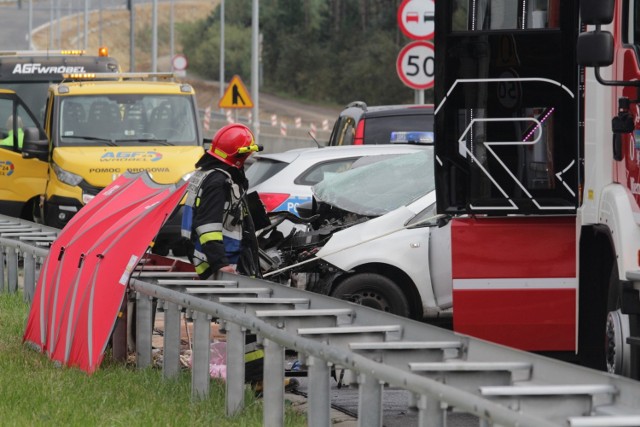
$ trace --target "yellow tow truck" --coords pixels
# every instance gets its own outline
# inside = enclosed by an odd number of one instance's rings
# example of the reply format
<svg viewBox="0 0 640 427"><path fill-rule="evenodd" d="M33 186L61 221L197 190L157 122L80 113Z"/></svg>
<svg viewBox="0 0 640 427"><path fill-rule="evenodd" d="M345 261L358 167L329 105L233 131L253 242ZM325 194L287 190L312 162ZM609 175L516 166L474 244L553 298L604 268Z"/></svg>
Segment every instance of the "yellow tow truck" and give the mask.
<svg viewBox="0 0 640 427"><path fill-rule="evenodd" d="M89 73L66 75L64 81L49 87L43 130L38 128L34 120L17 119L32 125L23 129L24 142L17 141L14 147L16 153L10 158L12 173L0 174L0 185L5 193L4 197L15 202L33 204L33 219L50 226L61 228L92 198L124 171L147 171L153 180L161 184L176 183L194 170L196 162L204 152L203 140L198 118L195 92L192 86L177 81L172 73ZM156 253L165 254L172 248L174 255L184 255L180 230L181 215L177 210L161 232L154 247ZM13 98L12 111L27 111L18 98L6 91L0 94L0 112L3 102ZM13 128L20 133L20 123L14 119Z"/></svg>

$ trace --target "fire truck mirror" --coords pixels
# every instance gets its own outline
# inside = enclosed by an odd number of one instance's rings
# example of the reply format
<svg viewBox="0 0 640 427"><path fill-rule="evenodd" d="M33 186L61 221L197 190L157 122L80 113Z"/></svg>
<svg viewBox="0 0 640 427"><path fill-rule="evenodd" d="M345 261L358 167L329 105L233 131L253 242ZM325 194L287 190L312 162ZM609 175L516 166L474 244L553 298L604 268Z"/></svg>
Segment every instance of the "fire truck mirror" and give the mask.
<svg viewBox="0 0 640 427"><path fill-rule="evenodd" d="M632 133L635 129L635 123L634 118L628 111L622 111L618 113L618 116L615 116L612 120L612 132L616 134L627 134Z"/></svg>
<svg viewBox="0 0 640 427"><path fill-rule="evenodd" d="M622 152L622 139L621 134L615 133L613 136L613 159L616 161L620 161L623 159Z"/></svg>
<svg viewBox="0 0 640 427"><path fill-rule="evenodd" d="M579 35L577 42L577 60L579 65L589 67L610 66L613 62L613 37L611 33L606 31L598 31L594 32L586 32Z"/></svg>
<svg viewBox="0 0 640 427"><path fill-rule="evenodd" d="M614 5L614 0L580 0L580 15L584 24L591 25L605 25L611 23L613 19Z"/></svg>

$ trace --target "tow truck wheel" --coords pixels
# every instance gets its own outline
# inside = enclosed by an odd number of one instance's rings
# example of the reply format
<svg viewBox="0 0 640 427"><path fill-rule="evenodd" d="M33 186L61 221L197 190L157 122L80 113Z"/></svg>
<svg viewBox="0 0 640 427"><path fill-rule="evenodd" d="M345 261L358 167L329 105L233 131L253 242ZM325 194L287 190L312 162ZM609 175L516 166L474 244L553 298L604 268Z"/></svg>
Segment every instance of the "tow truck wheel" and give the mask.
<svg viewBox="0 0 640 427"><path fill-rule="evenodd" d="M608 313L606 327L606 338L605 345L607 369L608 372L628 377L630 376L630 369L631 351L630 346L626 340L630 335L630 329L629 316L622 313L620 309Z"/></svg>
<svg viewBox="0 0 640 427"><path fill-rule="evenodd" d="M383 311L406 317L410 317L411 313L408 301L401 288L392 280L384 276L373 273L360 273L349 277L336 286L336 288L331 292L331 296L337 298L346 300Z"/></svg>

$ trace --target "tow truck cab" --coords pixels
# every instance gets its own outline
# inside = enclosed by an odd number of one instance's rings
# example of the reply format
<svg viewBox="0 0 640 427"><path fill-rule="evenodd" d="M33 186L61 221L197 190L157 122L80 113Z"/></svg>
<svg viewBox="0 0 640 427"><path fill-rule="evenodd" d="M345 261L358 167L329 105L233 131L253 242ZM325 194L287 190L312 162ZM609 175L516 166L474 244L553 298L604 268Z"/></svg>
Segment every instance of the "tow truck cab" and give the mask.
<svg viewBox="0 0 640 427"><path fill-rule="evenodd" d="M54 50L0 51L0 84L2 88L15 91L36 116L39 122L44 123L44 113L47 96L47 89L49 85L61 82L64 74L75 73L98 73L119 72L119 65L116 59L110 56L107 47L101 47L95 55L88 54L83 50Z"/></svg>
<svg viewBox="0 0 640 427"><path fill-rule="evenodd" d="M177 183L195 169L195 163L205 153L198 118L195 91L190 85L174 81L172 74L150 73L122 73L115 75L68 76L72 79L49 87L43 132L26 128L22 155L25 168L46 172L34 178L28 190L31 195L39 194L41 200L34 216L49 226L63 228L76 212L118 176L128 170L135 172L146 170L153 180L161 184ZM181 216L177 210L158 236L154 250L164 255L170 249L179 254L181 250L180 226Z"/></svg>

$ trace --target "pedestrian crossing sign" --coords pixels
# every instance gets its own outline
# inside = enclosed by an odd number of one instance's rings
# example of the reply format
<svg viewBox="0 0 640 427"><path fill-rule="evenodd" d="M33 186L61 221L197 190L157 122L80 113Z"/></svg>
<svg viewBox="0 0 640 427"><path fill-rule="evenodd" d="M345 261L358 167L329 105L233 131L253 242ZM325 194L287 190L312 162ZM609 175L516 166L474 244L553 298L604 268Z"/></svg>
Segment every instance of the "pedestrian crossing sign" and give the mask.
<svg viewBox="0 0 640 427"><path fill-rule="evenodd" d="M247 90L239 76L235 75L231 80L224 94L217 105L221 108L253 108L253 102Z"/></svg>

